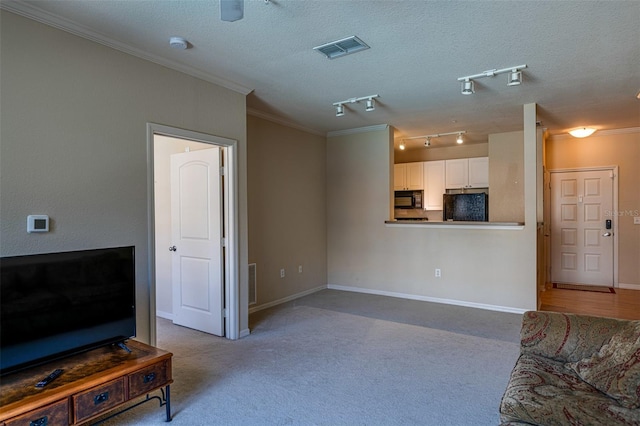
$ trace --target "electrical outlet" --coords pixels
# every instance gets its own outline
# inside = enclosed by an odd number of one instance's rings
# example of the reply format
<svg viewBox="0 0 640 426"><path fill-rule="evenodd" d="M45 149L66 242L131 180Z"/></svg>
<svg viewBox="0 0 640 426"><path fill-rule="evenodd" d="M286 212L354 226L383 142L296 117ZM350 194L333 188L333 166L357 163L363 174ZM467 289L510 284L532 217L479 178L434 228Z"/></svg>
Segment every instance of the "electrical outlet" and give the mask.
<svg viewBox="0 0 640 426"><path fill-rule="evenodd" d="M285 276L285 269L283 268L281 269L280 270L280 278L284 278Z"/></svg>
<svg viewBox="0 0 640 426"><path fill-rule="evenodd" d="M632 222L636 225L640 225L640 216L635 216L634 218L634 222Z"/></svg>
<svg viewBox="0 0 640 426"><path fill-rule="evenodd" d="M300 265L298 267L298 273L303 273L303 267L304 266Z"/></svg>
<svg viewBox="0 0 640 426"><path fill-rule="evenodd" d="M441 269L437 268L435 270L435 277L440 278L441 276Z"/></svg>

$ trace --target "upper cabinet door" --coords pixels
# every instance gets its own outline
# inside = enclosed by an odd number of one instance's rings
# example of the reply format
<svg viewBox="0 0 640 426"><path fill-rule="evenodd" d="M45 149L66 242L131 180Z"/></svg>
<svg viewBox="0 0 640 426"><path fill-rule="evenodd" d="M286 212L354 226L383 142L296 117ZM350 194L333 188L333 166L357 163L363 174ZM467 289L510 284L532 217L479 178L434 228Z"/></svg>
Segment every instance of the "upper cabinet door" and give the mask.
<svg viewBox="0 0 640 426"><path fill-rule="evenodd" d="M488 157L479 157L477 158L469 158L469 180L468 185L472 188L482 188L489 187L489 161Z"/></svg>
<svg viewBox="0 0 640 426"><path fill-rule="evenodd" d="M414 163L410 163L394 164L394 190L398 191L403 190L423 190L423 162L416 162Z"/></svg>
<svg viewBox="0 0 640 426"><path fill-rule="evenodd" d="M429 161L424 163L424 190L423 205L425 210L443 210L443 195L445 192L445 162L443 159L438 161Z"/></svg>
<svg viewBox="0 0 640 426"><path fill-rule="evenodd" d="M451 189L464 188L468 187L468 159L463 159L445 160L445 174L446 176L445 181L446 189Z"/></svg>
<svg viewBox="0 0 640 426"><path fill-rule="evenodd" d="M407 163L407 185L409 190L423 190L423 164L421 161L416 163Z"/></svg>
<svg viewBox="0 0 640 426"><path fill-rule="evenodd" d="M489 184L489 178L488 157L480 157L476 158L470 158L450 160L446 160L446 189L475 188L488 188Z"/></svg>

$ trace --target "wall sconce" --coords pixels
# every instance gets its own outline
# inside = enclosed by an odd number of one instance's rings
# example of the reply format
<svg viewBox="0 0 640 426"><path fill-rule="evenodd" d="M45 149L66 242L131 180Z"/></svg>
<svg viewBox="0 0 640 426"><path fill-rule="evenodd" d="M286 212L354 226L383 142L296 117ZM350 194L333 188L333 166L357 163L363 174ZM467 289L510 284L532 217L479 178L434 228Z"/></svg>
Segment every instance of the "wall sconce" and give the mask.
<svg viewBox="0 0 640 426"><path fill-rule="evenodd" d="M457 80L461 82L461 93L465 95L475 94L474 81L472 80L487 77L492 77L499 74L509 73L507 83L508 86L516 86L521 84L522 80L522 74L521 70L527 68L526 64L500 69L494 69L485 71L481 73L458 78Z"/></svg>
<svg viewBox="0 0 640 426"><path fill-rule="evenodd" d="M371 95L358 98L351 98L344 101L336 102L332 104L336 107L336 116L339 117L344 115L344 104L354 103L358 103L362 101L366 101L365 111L370 112L375 110L375 103L374 99L380 97L376 93L375 95Z"/></svg>

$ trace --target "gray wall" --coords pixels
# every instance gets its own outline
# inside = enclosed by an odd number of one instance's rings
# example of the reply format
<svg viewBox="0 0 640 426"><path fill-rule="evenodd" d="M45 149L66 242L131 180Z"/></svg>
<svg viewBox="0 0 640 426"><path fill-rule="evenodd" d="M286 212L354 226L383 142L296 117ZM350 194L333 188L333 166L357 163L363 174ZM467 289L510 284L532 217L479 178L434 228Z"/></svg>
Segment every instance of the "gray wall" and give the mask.
<svg viewBox="0 0 640 426"><path fill-rule="evenodd" d="M328 283L331 287L429 300L439 300L493 309L522 310L536 308L536 169L535 107L529 107L524 116L533 123L529 128L529 137L524 139L525 148L525 162L529 162L525 175L525 225L523 230L400 228L385 226L385 220L389 219L388 210L390 171L393 137L391 129L330 137L327 142L328 244ZM434 278L434 268L442 269L442 278Z"/></svg>
<svg viewBox="0 0 640 426"><path fill-rule="evenodd" d="M248 159L249 239L249 262L256 263L257 283L257 307L266 307L326 286L327 257L326 232L326 164L325 160L326 138L291 128L249 115L247 119ZM280 279L280 269L285 269L285 277ZM302 266L302 273L298 272L298 266Z"/></svg>
<svg viewBox="0 0 640 426"><path fill-rule="evenodd" d="M147 211L147 146L146 123L153 122L239 140L239 169L240 289L241 295L240 330L249 328L246 301L247 229L246 180L246 109L243 95L18 16L3 10L0 14L2 67L1 128L0 188L1 194L0 255L11 255L124 245L136 245L136 265L138 337L145 342L151 338L150 324L149 242ZM48 214L52 219L51 232L47 234L26 234L27 214Z"/></svg>

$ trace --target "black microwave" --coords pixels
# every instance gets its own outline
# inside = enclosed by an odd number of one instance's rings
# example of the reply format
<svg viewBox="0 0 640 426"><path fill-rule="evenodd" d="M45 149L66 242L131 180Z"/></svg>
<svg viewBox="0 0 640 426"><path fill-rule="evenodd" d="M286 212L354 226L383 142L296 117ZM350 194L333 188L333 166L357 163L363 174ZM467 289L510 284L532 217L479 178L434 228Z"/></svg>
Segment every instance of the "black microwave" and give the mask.
<svg viewBox="0 0 640 426"><path fill-rule="evenodd" d="M411 209L422 208L422 191L395 191L394 208L401 209Z"/></svg>

